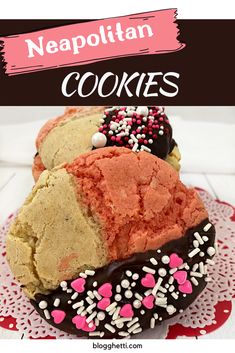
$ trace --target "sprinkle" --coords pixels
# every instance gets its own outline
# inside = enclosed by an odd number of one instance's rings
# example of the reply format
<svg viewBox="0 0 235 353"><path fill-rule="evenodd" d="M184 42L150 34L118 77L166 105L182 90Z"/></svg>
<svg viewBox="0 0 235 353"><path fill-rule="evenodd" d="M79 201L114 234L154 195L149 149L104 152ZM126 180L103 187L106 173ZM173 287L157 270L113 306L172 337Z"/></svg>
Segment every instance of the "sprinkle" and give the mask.
<svg viewBox="0 0 235 353"><path fill-rule="evenodd" d="M70 304L73 302L70 300L69 299L67 303Z"/></svg>
<svg viewBox="0 0 235 353"><path fill-rule="evenodd" d="M169 284L171 285L174 281L174 277L172 276L171 275L168 281Z"/></svg>
<svg viewBox="0 0 235 353"><path fill-rule="evenodd" d="M100 311L101 312L98 312L97 316L98 320L103 321L105 318L105 313Z"/></svg>
<svg viewBox="0 0 235 353"><path fill-rule="evenodd" d="M197 263L193 265L192 270L194 272L198 269L199 265Z"/></svg>
<svg viewBox="0 0 235 353"><path fill-rule="evenodd" d="M165 255L161 258L162 263L167 264L171 261L170 260L169 256Z"/></svg>
<svg viewBox="0 0 235 353"><path fill-rule="evenodd" d="M195 249L191 251L188 255L190 258L194 257L196 254L200 252L200 249L199 248L195 248Z"/></svg>
<svg viewBox="0 0 235 353"><path fill-rule="evenodd" d="M190 273L190 277L191 276L202 278L203 277L202 273L198 272L195 272L191 271Z"/></svg>
<svg viewBox="0 0 235 353"><path fill-rule="evenodd" d="M158 294L158 297L164 298L165 296L165 294L160 292L158 292L157 296Z"/></svg>
<svg viewBox="0 0 235 353"><path fill-rule="evenodd" d="M61 287L63 288L67 288L67 282L66 281L62 281L60 284Z"/></svg>
<svg viewBox="0 0 235 353"><path fill-rule="evenodd" d="M82 313L85 308L86 307L82 306L77 310L77 313L78 315ZM74 306L73 307L75 310Z"/></svg>
<svg viewBox="0 0 235 353"><path fill-rule="evenodd" d="M210 239L206 236L202 236L203 241L206 242Z"/></svg>
<svg viewBox="0 0 235 353"><path fill-rule="evenodd" d="M135 143L132 149L133 152L136 152L138 148L138 143Z"/></svg>
<svg viewBox="0 0 235 353"><path fill-rule="evenodd" d="M141 301L142 301L143 298L140 294L136 293L135 292L135 297Z"/></svg>
<svg viewBox="0 0 235 353"><path fill-rule="evenodd" d="M131 285L131 287L135 287L136 286L136 282L132 282Z"/></svg>
<svg viewBox="0 0 235 353"><path fill-rule="evenodd" d="M129 278L130 277L132 276L132 272L128 270L127 269L126 274Z"/></svg>
<svg viewBox="0 0 235 353"><path fill-rule="evenodd" d="M107 312L109 312L117 306L117 302L113 302L113 303L109 305L106 309Z"/></svg>
<svg viewBox="0 0 235 353"><path fill-rule="evenodd" d="M85 274L91 276L93 276L95 273L95 271L93 270L85 270Z"/></svg>
<svg viewBox="0 0 235 353"><path fill-rule="evenodd" d="M117 301L120 301L122 298L123 297L119 294L116 294L114 299Z"/></svg>
<svg viewBox="0 0 235 353"><path fill-rule="evenodd" d="M86 274L81 272L79 275L79 276L83 278L87 278L87 275Z"/></svg>
<svg viewBox="0 0 235 353"><path fill-rule="evenodd" d="M145 310L141 310L140 313L142 315L146 314L145 313Z"/></svg>
<svg viewBox="0 0 235 353"><path fill-rule="evenodd" d="M129 336L129 333L124 331L120 331L119 333L118 331L118 335L122 337L125 337Z"/></svg>
<svg viewBox="0 0 235 353"><path fill-rule="evenodd" d="M166 269L162 268L161 267L158 271L159 276L163 277L166 276L167 272Z"/></svg>
<svg viewBox="0 0 235 353"><path fill-rule="evenodd" d="M196 233L195 231L194 236L201 246L202 244L203 246L204 242L199 233L197 231Z"/></svg>
<svg viewBox="0 0 235 353"><path fill-rule="evenodd" d="M121 292L121 287L122 286L118 285L116 287L116 292L119 293Z"/></svg>
<svg viewBox="0 0 235 353"><path fill-rule="evenodd" d="M139 274L135 273L134 273L132 277L133 280L138 280L139 276Z"/></svg>
<svg viewBox="0 0 235 353"><path fill-rule="evenodd" d="M177 300L178 298L178 297L177 293L173 292L171 294L174 299Z"/></svg>
<svg viewBox="0 0 235 353"><path fill-rule="evenodd" d="M131 283L127 280L125 279L121 281L121 286L124 288L128 288L130 284Z"/></svg>
<svg viewBox="0 0 235 353"><path fill-rule="evenodd" d="M85 300L86 300L88 304L93 304L93 300L89 297L86 297Z"/></svg>
<svg viewBox="0 0 235 353"><path fill-rule="evenodd" d="M159 288L159 292L160 291L163 293L167 293L167 291L164 287L160 286Z"/></svg>
<svg viewBox="0 0 235 353"><path fill-rule="evenodd" d="M169 288L169 284L167 282L165 285L166 290L167 289Z"/></svg>
<svg viewBox="0 0 235 353"><path fill-rule="evenodd" d="M169 271L170 274L174 274L177 270L177 268L174 268Z"/></svg>
<svg viewBox="0 0 235 353"><path fill-rule="evenodd" d="M84 302L83 300L79 302L78 302L74 304L73 304L72 308L74 309L78 309L76 308L83 306Z"/></svg>
<svg viewBox="0 0 235 353"><path fill-rule="evenodd" d="M186 294L183 294L183 297L186 297Z"/></svg>
<svg viewBox="0 0 235 353"><path fill-rule="evenodd" d="M141 147L142 152L143 151L145 151L151 153L151 149L143 145Z"/></svg>
<svg viewBox="0 0 235 353"><path fill-rule="evenodd" d="M94 304L89 305L86 310L87 310L88 313L92 312L92 310L96 307L96 303L92 303Z"/></svg>
<svg viewBox="0 0 235 353"><path fill-rule="evenodd" d="M46 309L48 305L46 301L40 301L38 307L39 305L39 308L43 310L44 309Z"/></svg>
<svg viewBox="0 0 235 353"><path fill-rule="evenodd" d="M112 319L115 320L118 318L120 310L120 307L117 307L113 315Z"/></svg>
<svg viewBox="0 0 235 353"><path fill-rule="evenodd" d="M229 310L225 309L224 312L225 313L229 313Z"/></svg>
<svg viewBox="0 0 235 353"><path fill-rule="evenodd" d="M193 246L196 248L200 247L199 246L199 244L198 240L194 240L193 242Z"/></svg>
<svg viewBox="0 0 235 353"><path fill-rule="evenodd" d="M166 310L167 311L169 315L171 315L176 312L176 308L172 305L167 305Z"/></svg>
<svg viewBox="0 0 235 353"><path fill-rule="evenodd" d="M137 300L136 299L133 303L134 308L139 309L141 306L141 301Z"/></svg>
<svg viewBox="0 0 235 353"><path fill-rule="evenodd" d="M157 306L162 306L166 305L167 301L167 298L156 298L155 303Z"/></svg>
<svg viewBox="0 0 235 353"><path fill-rule="evenodd" d="M96 298L96 299L101 300L102 298L99 293L95 290L94 289L93 293Z"/></svg>
<svg viewBox="0 0 235 353"><path fill-rule="evenodd" d="M158 315L159 314L155 313L153 315L156 321L158 319Z"/></svg>
<svg viewBox="0 0 235 353"><path fill-rule="evenodd" d="M153 329L154 329L155 325L155 319L153 316L150 321L150 328Z"/></svg>
<svg viewBox="0 0 235 353"><path fill-rule="evenodd" d="M199 265L199 270L201 274L202 274L206 273L204 271L204 266L203 262L200 262Z"/></svg>
<svg viewBox="0 0 235 353"><path fill-rule="evenodd" d="M72 293L73 290L71 289L67 289L67 293L70 294L68 293Z"/></svg>
<svg viewBox="0 0 235 353"><path fill-rule="evenodd" d="M44 311L45 318L48 320L50 319L50 314L48 310L46 308Z"/></svg>
<svg viewBox="0 0 235 353"><path fill-rule="evenodd" d="M101 332L99 331L92 331L94 332L89 332L89 336L93 337L91 336L97 336L101 337Z"/></svg>
<svg viewBox="0 0 235 353"><path fill-rule="evenodd" d="M201 335L204 335L208 332L205 330L201 330L199 331Z"/></svg>
<svg viewBox="0 0 235 353"><path fill-rule="evenodd" d="M136 329L140 327L140 325L141 324L137 323L135 324L128 329L129 334L130 333L134 331Z"/></svg>
<svg viewBox="0 0 235 353"><path fill-rule="evenodd" d="M71 297L72 300L75 300L78 296L78 292L75 292Z"/></svg>
<svg viewBox="0 0 235 353"><path fill-rule="evenodd" d="M105 328L112 333L115 333L116 331L114 327L107 323L107 324L104 325Z"/></svg>
<svg viewBox="0 0 235 353"><path fill-rule="evenodd" d="M212 278L208 277L206 277L205 280L207 282L211 282L212 280Z"/></svg>
<svg viewBox="0 0 235 353"><path fill-rule="evenodd" d="M181 309L180 308L179 313L183 313L183 311L185 310Z"/></svg>
<svg viewBox="0 0 235 353"><path fill-rule="evenodd" d="M204 257L205 253L201 251L199 254L200 257Z"/></svg>
<svg viewBox="0 0 235 353"><path fill-rule="evenodd" d="M215 255L216 251L214 247L208 247L207 252L208 255L211 256Z"/></svg>
<svg viewBox="0 0 235 353"><path fill-rule="evenodd" d="M152 294L152 289L150 289L144 292L145 296L150 296L148 295Z"/></svg>
<svg viewBox="0 0 235 353"><path fill-rule="evenodd" d="M95 297L92 291L88 291L87 293L90 298L92 299L96 298Z"/></svg>
<svg viewBox="0 0 235 353"><path fill-rule="evenodd" d="M139 318L137 317L127 323L127 327L129 328L130 327L134 324L139 321Z"/></svg>
<svg viewBox="0 0 235 353"><path fill-rule="evenodd" d="M160 287L163 280L163 278L158 278L157 282L154 287L152 291L152 294L155 296L159 288Z"/></svg>
<svg viewBox="0 0 235 353"><path fill-rule="evenodd" d="M206 263L210 265L215 265L215 262L213 260L209 259L208 260L207 258Z"/></svg>
<svg viewBox="0 0 235 353"><path fill-rule="evenodd" d="M211 225L213 224L209 223L205 226L204 226L203 230L206 232L213 226Z"/></svg>
<svg viewBox="0 0 235 353"><path fill-rule="evenodd" d="M162 321L162 317L159 317L159 321Z"/></svg>
<svg viewBox="0 0 235 353"><path fill-rule="evenodd" d="M136 135L131 134L130 136L133 141L138 144L138 139L134 136Z"/></svg>
<svg viewBox="0 0 235 353"><path fill-rule="evenodd" d="M133 320L130 318L121 318L116 320L115 321L116 326L117 324L129 321Z"/></svg>
<svg viewBox="0 0 235 353"><path fill-rule="evenodd" d="M158 263L156 259L152 257L151 259L150 257L150 261L153 265L157 265Z"/></svg>
<svg viewBox="0 0 235 353"><path fill-rule="evenodd" d="M58 298L57 297L54 301L53 306L58 307L60 304L60 299Z"/></svg>
<svg viewBox="0 0 235 353"><path fill-rule="evenodd" d="M89 323L96 317L97 313L97 311L94 311L86 320L87 323Z"/></svg>
<svg viewBox="0 0 235 353"><path fill-rule="evenodd" d="M134 330L132 333L135 334L142 332L142 328L141 327L139 328Z"/></svg>
<svg viewBox="0 0 235 353"><path fill-rule="evenodd" d="M182 269L183 269L187 267L188 266L187 263L183 263L182 265L177 268Z"/></svg>
<svg viewBox="0 0 235 353"><path fill-rule="evenodd" d="M100 323L99 322L98 318L96 317L94 321L95 322L95 326L98 327Z"/></svg>
<svg viewBox="0 0 235 353"><path fill-rule="evenodd" d="M157 253L161 253L161 249L159 249L158 248Z"/></svg>
<svg viewBox="0 0 235 353"><path fill-rule="evenodd" d="M145 265L142 269L143 271L151 274L155 274L157 272L155 270L150 268L146 266Z"/></svg>
<svg viewBox="0 0 235 353"><path fill-rule="evenodd" d="M128 299L132 298L133 294L130 290L126 290L124 294L127 299Z"/></svg>
<svg viewBox="0 0 235 353"><path fill-rule="evenodd" d="M198 282L196 278L195 277L191 277L191 279L192 283L196 286L198 286L199 283Z"/></svg>

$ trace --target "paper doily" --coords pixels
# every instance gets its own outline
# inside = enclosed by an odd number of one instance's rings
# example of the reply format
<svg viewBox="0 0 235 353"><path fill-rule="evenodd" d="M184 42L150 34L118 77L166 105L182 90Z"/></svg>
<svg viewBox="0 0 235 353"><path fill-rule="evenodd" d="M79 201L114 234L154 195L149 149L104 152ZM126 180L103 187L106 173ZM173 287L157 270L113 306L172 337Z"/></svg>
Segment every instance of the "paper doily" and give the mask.
<svg viewBox="0 0 235 353"><path fill-rule="evenodd" d="M214 325L215 321L216 305L220 302L227 301L231 301L235 294L235 209L230 205L214 200L210 194L203 190L198 190L199 194L203 201L209 213L210 221L215 225L218 248L218 252L214 259L215 265L208 268L212 281L208 283L205 289L190 307L189 307L181 314L165 322L154 330L147 330L137 337L139 338L166 338L169 330L169 326L176 324L188 328L202 328ZM16 329L25 334L26 337L37 338L53 337L58 338L74 338L74 336L65 333L47 324L33 308L29 301L20 288L18 283L13 277L6 261L5 242L7 232L11 222L16 214L11 214L0 231L0 315L3 317L10 317L14 320Z"/></svg>

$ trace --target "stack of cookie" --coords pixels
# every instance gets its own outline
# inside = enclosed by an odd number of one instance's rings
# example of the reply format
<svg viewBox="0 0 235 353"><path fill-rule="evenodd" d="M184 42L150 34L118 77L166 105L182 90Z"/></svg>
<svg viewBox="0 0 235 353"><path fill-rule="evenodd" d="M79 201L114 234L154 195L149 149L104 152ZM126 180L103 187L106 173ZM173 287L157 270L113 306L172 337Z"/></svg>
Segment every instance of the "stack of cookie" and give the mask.
<svg viewBox="0 0 235 353"><path fill-rule="evenodd" d="M9 231L7 242L7 257L12 270L32 304L42 317L55 327L75 335L102 338L125 338L139 333L148 328L153 328L164 320L180 313L197 298L209 280L206 266L213 263L215 230L208 218L207 212L196 191L185 187L179 179L180 153L172 133L172 127L162 107L124 107L69 107L62 116L50 121L39 132L36 144L38 152L34 159L33 172L36 184L20 210Z"/></svg>

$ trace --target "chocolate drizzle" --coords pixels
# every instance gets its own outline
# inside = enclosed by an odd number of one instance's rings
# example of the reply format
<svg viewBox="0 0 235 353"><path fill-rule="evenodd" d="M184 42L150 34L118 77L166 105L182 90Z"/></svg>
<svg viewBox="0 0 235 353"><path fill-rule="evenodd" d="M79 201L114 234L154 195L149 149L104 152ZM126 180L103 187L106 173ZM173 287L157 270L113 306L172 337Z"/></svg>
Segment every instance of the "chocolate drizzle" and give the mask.
<svg viewBox="0 0 235 353"><path fill-rule="evenodd" d="M177 314L188 307L197 297L205 287L207 279L206 268L214 254L215 228L207 219L197 226L188 230L181 238L169 242L157 250L151 250L144 253L138 253L124 260L112 262L111 264L96 270L94 274L92 273L85 278L85 290L81 293L75 294L76 298L71 299L76 292L71 286L72 280L66 282L66 288L60 286L49 295L43 295L39 294L31 302L40 315L52 325L71 334L79 336L94 336L108 338L121 338L125 335L128 336L159 324L163 321ZM72 320L77 314L79 307L72 309L74 304L83 301L86 310L90 305L87 301L90 292L99 291L99 288L105 283L110 283L112 286L112 296L109 298L111 303L116 302L115 311L118 306L122 308L126 304L131 304L134 316L118 326L114 321L118 318L113 318L113 311L103 310L106 319L97 321L94 316L94 322L98 323L94 332L90 333L80 329L77 329ZM153 271L153 275L156 284L158 279L162 278L159 290L155 295L153 308L147 308L142 301L138 309L134 302L139 300L140 296L144 298L152 295L153 286L150 288L143 286L142 279L146 276L148 268ZM175 271L187 272L187 279L192 289L192 293L184 294L180 289L179 282L172 276ZM172 254L177 255L184 263L173 269L168 262L163 260L163 256L169 260ZM63 311L66 315L60 324L56 324L51 314L54 309ZM166 298L166 305L156 305L155 298ZM84 312L86 319L94 311L101 312L95 304L93 311L89 312ZM90 302L97 304L99 300L92 295ZM47 312L45 316L45 308L40 308L38 304L44 302ZM125 296L126 291L131 292L132 296ZM55 299L60 304L55 308ZM117 294L122 297L117 302ZM116 286L120 286L118 293ZM135 320L131 327L131 320ZM131 329L135 325L136 329L132 330Z"/></svg>

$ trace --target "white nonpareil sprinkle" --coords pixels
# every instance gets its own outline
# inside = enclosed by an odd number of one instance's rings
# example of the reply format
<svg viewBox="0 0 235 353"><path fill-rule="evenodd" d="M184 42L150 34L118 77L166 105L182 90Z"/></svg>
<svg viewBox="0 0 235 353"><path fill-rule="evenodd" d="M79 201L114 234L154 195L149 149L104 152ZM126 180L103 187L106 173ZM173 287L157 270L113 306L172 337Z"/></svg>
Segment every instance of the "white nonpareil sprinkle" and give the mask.
<svg viewBox="0 0 235 353"><path fill-rule="evenodd" d="M109 305L106 309L107 312L109 312L114 309L117 305L117 302L113 302L113 303Z"/></svg>
<svg viewBox="0 0 235 353"><path fill-rule="evenodd" d="M164 264L168 264L170 261L170 260L169 256L165 255L161 258L162 263Z"/></svg>
<svg viewBox="0 0 235 353"><path fill-rule="evenodd" d="M98 312L97 316L98 320L103 321L105 318L105 313L101 311L102 312Z"/></svg>
<svg viewBox="0 0 235 353"><path fill-rule="evenodd" d="M71 289L67 289L67 293L70 294L68 293L72 293L73 290Z"/></svg>
<svg viewBox="0 0 235 353"><path fill-rule="evenodd" d="M209 223L205 226L204 226L203 230L206 232L213 226L211 225L213 224Z"/></svg>
<svg viewBox="0 0 235 353"><path fill-rule="evenodd" d="M91 276L93 276L95 273L95 271L93 270L85 270L85 274Z"/></svg>
<svg viewBox="0 0 235 353"><path fill-rule="evenodd" d="M203 277L202 273L198 272L195 272L191 271L190 274L190 276L202 278Z"/></svg>
<svg viewBox="0 0 235 353"><path fill-rule="evenodd" d="M157 272L155 270L146 266L143 266L142 270L145 272L152 274L155 274Z"/></svg>
<svg viewBox="0 0 235 353"><path fill-rule="evenodd" d="M191 281L195 286L199 286L197 285L199 284L195 277L191 277Z"/></svg>
<svg viewBox="0 0 235 353"><path fill-rule="evenodd" d="M155 325L155 319L153 316L150 321L150 328L153 329L154 329Z"/></svg>
<svg viewBox="0 0 235 353"><path fill-rule="evenodd" d="M164 277L165 277L167 273L166 269L162 268L161 267L158 271L159 276Z"/></svg>
<svg viewBox="0 0 235 353"><path fill-rule="evenodd" d="M145 313L145 310L141 310L140 313L142 315L146 314Z"/></svg>
<svg viewBox="0 0 235 353"><path fill-rule="evenodd" d="M127 326L128 328L135 324L135 323L139 321L139 318L137 317L131 320L131 321L127 323Z"/></svg>
<svg viewBox="0 0 235 353"><path fill-rule="evenodd" d="M203 241L206 242L210 239L206 236L202 236Z"/></svg>
<svg viewBox="0 0 235 353"><path fill-rule="evenodd" d="M76 308L83 306L84 302L83 300L79 302L78 302L74 304L73 304L72 308L74 309L78 309Z"/></svg>
<svg viewBox="0 0 235 353"><path fill-rule="evenodd" d="M131 287L135 287L136 286L136 282L132 282L131 285Z"/></svg>
<svg viewBox="0 0 235 353"><path fill-rule="evenodd" d="M163 280L163 278L159 277L161 278L158 278L157 282L154 287L152 291L152 294L155 296L159 288L160 287Z"/></svg>
<svg viewBox="0 0 235 353"><path fill-rule="evenodd" d="M45 318L48 320L50 319L50 314L48 310L46 308L44 311Z"/></svg>
<svg viewBox="0 0 235 353"><path fill-rule="evenodd" d="M203 246L204 242L202 238L198 232L196 232L195 231L194 236L201 246L202 244Z"/></svg>
<svg viewBox="0 0 235 353"><path fill-rule="evenodd" d="M193 246L196 248L200 247L199 246L199 244L198 240L194 240L193 242Z"/></svg>
<svg viewBox="0 0 235 353"><path fill-rule="evenodd" d="M104 325L105 328L112 333L115 333L116 331L114 327L107 323L107 324Z"/></svg>
<svg viewBox="0 0 235 353"><path fill-rule="evenodd" d="M116 294L114 298L116 302L117 301L119 301L123 298L122 297L120 294Z"/></svg>
<svg viewBox="0 0 235 353"><path fill-rule="evenodd" d="M200 252L200 248L195 248L195 249L191 251L188 255L191 259L193 257Z"/></svg>
<svg viewBox="0 0 235 353"><path fill-rule="evenodd" d="M78 296L78 292L75 292L71 297L72 300L75 300Z"/></svg>
<svg viewBox="0 0 235 353"><path fill-rule="evenodd" d="M141 306L141 301L139 300L135 300L133 303L134 308L139 309Z"/></svg>
<svg viewBox="0 0 235 353"><path fill-rule="evenodd" d="M152 257L151 259L150 257L150 261L153 265L157 265L158 263L156 259Z"/></svg>
<svg viewBox="0 0 235 353"><path fill-rule="evenodd" d="M97 313L97 311L94 311L86 320L87 323L89 323L96 317Z"/></svg>
<svg viewBox="0 0 235 353"><path fill-rule="evenodd" d="M96 280L94 283L93 281L93 287L97 287L98 284Z"/></svg>
<svg viewBox="0 0 235 353"><path fill-rule="evenodd" d="M127 299L128 299L132 298L133 294L130 290L126 290L124 294Z"/></svg>
<svg viewBox="0 0 235 353"><path fill-rule="evenodd" d="M200 257L204 257L205 253L204 252L200 252L199 255Z"/></svg>
<svg viewBox="0 0 235 353"><path fill-rule="evenodd" d="M60 299L58 298L57 297L54 301L53 306L58 307L60 304Z"/></svg>
<svg viewBox="0 0 235 353"><path fill-rule="evenodd" d="M138 280L139 276L139 274L135 273L134 273L132 277L133 280Z"/></svg>
<svg viewBox="0 0 235 353"><path fill-rule="evenodd" d="M62 288L66 288L67 286L67 282L66 281L62 281L60 284L60 285Z"/></svg>
<svg viewBox="0 0 235 353"><path fill-rule="evenodd" d="M214 247L208 247L207 252L208 255L211 256L215 255L216 251Z"/></svg>
<svg viewBox="0 0 235 353"><path fill-rule="evenodd" d="M44 309L46 309L48 305L46 301L40 301L38 307L39 305L39 308L43 310Z"/></svg>
<svg viewBox="0 0 235 353"><path fill-rule="evenodd" d="M124 288L128 288L130 284L130 282L126 279L125 279L121 281L121 286Z"/></svg>
<svg viewBox="0 0 235 353"><path fill-rule="evenodd" d="M127 276L130 277L132 276L132 272L129 270L127 270L126 273Z"/></svg>
<svg viewBox="0 0 235 353"><path fill-rule="evenodd" d="M141 326L139 325L141 324L137 323L135 324L128 329L129 334L130 333L134 331L135 330Z"/></svg>

